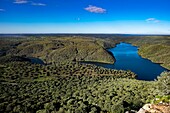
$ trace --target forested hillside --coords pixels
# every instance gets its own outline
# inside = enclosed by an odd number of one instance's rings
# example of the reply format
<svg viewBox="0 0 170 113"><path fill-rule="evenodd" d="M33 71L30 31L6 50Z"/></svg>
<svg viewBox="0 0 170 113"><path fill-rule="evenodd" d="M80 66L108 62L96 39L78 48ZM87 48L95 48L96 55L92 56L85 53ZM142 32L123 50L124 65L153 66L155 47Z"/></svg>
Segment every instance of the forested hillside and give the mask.
<svg viewBox="0 0 170 113"><path fill-rule="evenodd" d="M12 45L7 47L5 46L7 45L3 45L1 46L5 49L6 47L6 55L24 56L29 57L34 57L42 59L45 63L55 63L53 62L60 63L66 63L74 61L92 61L108 63L114 63L114 58L106 51L106 47L110 46L114 46L114 42L113 44L110 42L109 41L96 38L86 38L76 37L78 38L72 37L61 37L63 38L57 37L53 37L49 38L30 38L30 40L23 41L18 39L17 42L11 42L13 41L7 42L8 40L2 42L2 43L6 43ZM17 45L14 47L12 46Z"/></svg>
<svg viewBox="0 0 170 113"><path fill-rule="evenodd" d="M140 37L130 37L126 39L126 41L133 44L137 46L139 46L139 55L140 55L145 58L149 59L156 63L161 63L162 66L170 70L170 51L169 53L170 49L170 36L142 36Z"/></svg>

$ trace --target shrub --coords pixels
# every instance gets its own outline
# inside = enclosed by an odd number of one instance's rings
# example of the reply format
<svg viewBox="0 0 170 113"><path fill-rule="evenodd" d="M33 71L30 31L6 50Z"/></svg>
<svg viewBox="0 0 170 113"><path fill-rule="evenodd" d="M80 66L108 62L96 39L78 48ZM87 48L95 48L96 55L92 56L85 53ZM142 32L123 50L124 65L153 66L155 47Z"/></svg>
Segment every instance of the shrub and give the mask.
<svg viewBox="0 0 170 113"><path fill-rule="evenodd" d="M165 72L161 73L161 74L158 78L157 83L158 81L158 85L157 85L160 95L170 95L170 72Z"/></svg>

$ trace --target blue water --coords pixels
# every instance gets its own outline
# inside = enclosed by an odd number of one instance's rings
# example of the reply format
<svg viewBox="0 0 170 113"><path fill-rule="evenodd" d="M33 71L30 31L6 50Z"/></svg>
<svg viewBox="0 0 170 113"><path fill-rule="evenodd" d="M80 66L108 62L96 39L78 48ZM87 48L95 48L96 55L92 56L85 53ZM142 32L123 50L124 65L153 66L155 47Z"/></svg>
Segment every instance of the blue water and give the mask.
<svg viewBox="0 0 170 113"><path fill-rule="evenodd" d="M119 69L126 70L130 70L138 75L137 79L144 80L153 80L157 78L157 76L159 76L161 72L165 71L169 71L158 64L154 63L149 60L145 59L138 55L138 48L135 46L130 45L132 44L123 43L119 43L121 44L117 44L115 48L108 49L114 56L116 60L117 61L113 64L108 64L96 63L92 63L106 68Z"/></svg>
<svg viewBox="0 0 170 113"><path fill-rule="evenodd" d="M29 58L31 61L31 63L40 64L44 65L45 64L41 59L32 57L29 57Z"/></svg>

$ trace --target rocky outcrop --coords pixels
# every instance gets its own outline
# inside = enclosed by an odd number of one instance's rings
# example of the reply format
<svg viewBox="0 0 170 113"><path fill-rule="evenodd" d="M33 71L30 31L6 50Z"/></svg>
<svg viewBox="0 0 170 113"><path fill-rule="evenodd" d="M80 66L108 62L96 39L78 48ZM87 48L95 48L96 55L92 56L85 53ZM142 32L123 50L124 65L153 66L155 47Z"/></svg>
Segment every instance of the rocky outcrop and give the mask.
<svg viewBox="0 0 170 113"><path fill-rule="evenodd" d="M170 105L166 104L146 104L136 113L170 113Z"/></svg>

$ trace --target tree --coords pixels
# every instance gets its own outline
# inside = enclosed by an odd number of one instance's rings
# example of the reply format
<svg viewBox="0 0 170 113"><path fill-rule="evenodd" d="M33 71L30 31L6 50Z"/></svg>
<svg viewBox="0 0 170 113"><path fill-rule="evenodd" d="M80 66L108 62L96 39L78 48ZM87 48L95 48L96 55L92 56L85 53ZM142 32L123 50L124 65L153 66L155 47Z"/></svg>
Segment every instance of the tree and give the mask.
<svg viewBox="0 0 170 113"><path fill-rule="evenodd" d="M170 95L170 72L165 72L161 73L161 74L158 78L157 83L158 81L158 89L160 94L163 95Z"/></svg>

